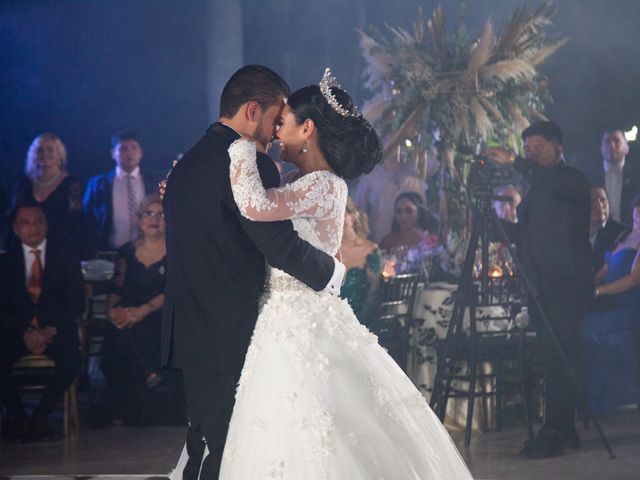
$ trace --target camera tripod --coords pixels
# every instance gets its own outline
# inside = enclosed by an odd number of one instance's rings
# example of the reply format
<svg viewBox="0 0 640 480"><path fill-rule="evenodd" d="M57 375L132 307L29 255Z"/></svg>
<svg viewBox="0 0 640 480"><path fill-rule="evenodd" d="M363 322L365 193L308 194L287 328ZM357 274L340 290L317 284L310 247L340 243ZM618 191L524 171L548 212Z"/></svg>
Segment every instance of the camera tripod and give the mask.
<svg viewBox="0 0 640 480"><path fill-rule="evenodd" d="M490 304L489 252L488 248L490 237L497 233L500 241L504 243L515 265L521 286L540 314L540 326L547 334L557 355L577 392L578 403L585 406L586 419L592 421L611 459L616 457L603 432L596 416L590 409L581 384L553 330L543 307L513 248L505 230L492 207L490 202L511 199L511 197L502 197L489 195L486 188L475 196L475 201L470 201L473 222L471 234L464 259L460 279L444 344L438 356L438 365L430 405L443 422L446 408L446 401L451 390L454 375L455 361L452 352L455 341L463 335L463 321L466 310L470 311L471 335L475 335L475 307ZM476 371L476 352L471 351L469 366L469 392L467 410L467 423L465 431L465 446L470 445L471 421L473 415L477 376ZM473 270L476 254L480 241L482 267L478 289L474 283ZM534 437L527 405L527 398L523 398L525 417L529 439ZM524 369L521 369L521 381L524 386ZM471 349L475 349L475 343L471 341Z"/></svg>

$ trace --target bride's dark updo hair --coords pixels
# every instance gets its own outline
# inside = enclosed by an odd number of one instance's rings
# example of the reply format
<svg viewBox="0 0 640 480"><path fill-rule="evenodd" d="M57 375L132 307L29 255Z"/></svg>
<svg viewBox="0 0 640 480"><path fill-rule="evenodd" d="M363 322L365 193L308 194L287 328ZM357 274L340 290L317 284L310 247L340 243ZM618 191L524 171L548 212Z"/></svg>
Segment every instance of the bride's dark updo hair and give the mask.
<svg viewBox="0 0 640 480"><path fill-rule="evenodd" d="M318 86L313 85L299 89L289 96L287 103L294 112L298 124L302 124L307 119L311 119L317 128L318 142L319 148L329 164L337 175L345 179L353 179L372 170L374 166L382 160L382 144L379 137L368 121L361 116L342 116L332 108L322 94ZM349 94L336 87L331 87L331 92L341 106L350 112L354 111L354 106Z"/></svg>

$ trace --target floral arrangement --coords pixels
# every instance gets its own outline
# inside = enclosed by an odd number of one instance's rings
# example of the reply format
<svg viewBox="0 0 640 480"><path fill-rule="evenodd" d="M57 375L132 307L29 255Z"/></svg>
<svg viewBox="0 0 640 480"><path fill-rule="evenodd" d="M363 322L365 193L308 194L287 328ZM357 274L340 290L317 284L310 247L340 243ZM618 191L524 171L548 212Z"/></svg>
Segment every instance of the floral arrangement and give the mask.
<svg viewBox="0 0 640 480"><path fill-rule="evenodd" d="M566 42L566 38L548 43L544 32L556 10L548 0L531 13L526 6L516 9L500 34L496 37L491 20L487 21L481 34L471 42L463 22L466 6L463 2L454 39L449 45L445 33L445 16L442 7L438 7L427 21L419 8L413 34L401 28L389 27L393 35L389 38L375 31L370 34L361 32L361 46L367 65L365 69L366 86L376 93L366 105L365 115L380 126L384 134L393 134L386 144L386 150L391 151L403 141L421 136L421 140L437 140L456 145L461 143L471 145L491 138L505 140L528 126L528 117L545 118L540 112L549 97L547 80L538 72L538 66ZM426 40L425 25L429 33L430 43Z"/></svg>
<svg viewBox="0 0 640 480"><path fill-rule="evenodd" d="M418 158L420 172L427 172L425 152L436 147L440 164L438 179L441 240L450 250L449 242L464 244L469 223L466 184L469 166L460 166L455 160L460 146L472 151L482 144L495 141L516 145L520 132L529 125L529 118L544 119L542 112L545 104L551 100L546 77L539 72L539 65L567 42L566 38L549 41L545 33L556 10L550 1L545 1L531 12L525 5L514 11L505 26L497 32L489 19L479 35L472 37L468 34L464 21L467 3L462 2L453 39L446 36L446 20L443 8L439 6L427 20L420 8L411 32L399 27L389 27L390 36L377 31L361 32L361 47L366 63L364 73L366 85L374 94L363 108L364 115L376 125L385 140L385 158L400 149L409 148Z"/></svg>

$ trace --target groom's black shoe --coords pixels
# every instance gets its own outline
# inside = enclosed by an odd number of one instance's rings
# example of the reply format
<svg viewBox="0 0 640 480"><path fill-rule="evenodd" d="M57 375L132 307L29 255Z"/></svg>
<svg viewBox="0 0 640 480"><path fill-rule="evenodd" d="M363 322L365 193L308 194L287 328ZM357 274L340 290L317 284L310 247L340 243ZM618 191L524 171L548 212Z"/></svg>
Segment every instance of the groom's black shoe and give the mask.
<svg viewBox="0 0 640 480"><path fill-rule="evenodd" d="M548 458L563 455L564 451L562 435L550 429L542 427L538 432L536 436L532 439L527 441L519 453L524 455L532 459L537 459Z"/></svg>

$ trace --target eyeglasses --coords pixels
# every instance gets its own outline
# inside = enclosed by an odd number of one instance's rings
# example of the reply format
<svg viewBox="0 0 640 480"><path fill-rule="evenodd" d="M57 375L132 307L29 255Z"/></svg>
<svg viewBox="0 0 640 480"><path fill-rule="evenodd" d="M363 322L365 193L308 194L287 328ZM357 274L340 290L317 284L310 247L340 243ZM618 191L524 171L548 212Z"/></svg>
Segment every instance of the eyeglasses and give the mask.
<svg viewBox="0 0 640 480"><path fill-rule="evenodd" d="M141 214L141 218L147 218L145 219L154 218L158 218L164 220L165 216L163 212L161 211L144 210Z"/></svg>

